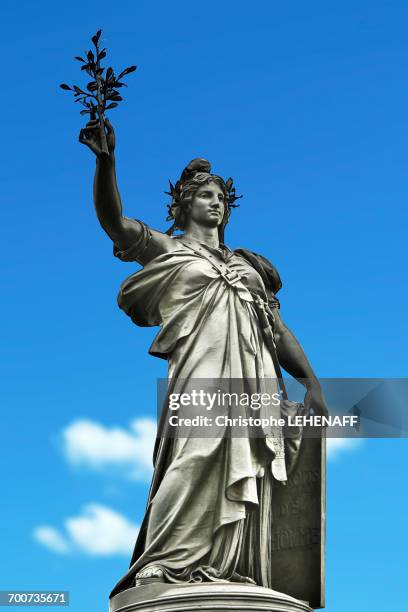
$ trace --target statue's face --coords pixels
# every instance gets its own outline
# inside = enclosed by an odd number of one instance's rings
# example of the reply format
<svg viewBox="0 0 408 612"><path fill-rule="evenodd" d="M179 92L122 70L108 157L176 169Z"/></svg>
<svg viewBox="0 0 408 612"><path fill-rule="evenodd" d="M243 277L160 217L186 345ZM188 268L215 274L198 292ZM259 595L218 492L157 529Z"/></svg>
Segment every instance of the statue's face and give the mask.
<svg viewBox="0 0 408 612"><path fill-rule="evenodd" d="M225 208L225 195L221 188L214 182L203 185L196 191L189 208L188 214L189 218L198 224L210 227L216 227L221 224L224 216Z"/></svg>

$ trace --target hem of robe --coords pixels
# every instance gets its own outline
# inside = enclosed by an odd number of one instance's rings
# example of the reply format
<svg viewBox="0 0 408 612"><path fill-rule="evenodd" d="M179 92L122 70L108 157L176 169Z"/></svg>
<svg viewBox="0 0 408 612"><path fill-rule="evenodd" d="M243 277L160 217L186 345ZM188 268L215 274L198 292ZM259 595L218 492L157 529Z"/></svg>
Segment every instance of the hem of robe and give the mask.
<svg viewBox="0 0 408 612"><path fill-rule="evenodd" d="M172 570L189 571L193 573L201 570L202 567L209 567L208 564L198 565L197 564L208 555L211 551L216 532L223 527L246 519L246 513L240 518L233 517L235 518L222 524L214 531L212 540L204 550L200 552L199 558L190 562L187 566L183 563L181 567L176 567L177 563L160 560L151 560L141 565L141 557L135 562L132 565L124 576L120 579L111 592L109 597L111 598L122 591L132 587L137 573L140 569L150 566L159 566L167 576L171 576ZM196 582L193 580L188 580L181 578L177 579L173 577L169 582ZM219 580L228 580L227 578ZM195 564L197 566L192 569ZM216 571L216 568L211 568Z"/></svg>
<svg viewBox="0 0 408 612"><path fill-rule="evenodd" d="M150 565L159 566L169 575L173 570L181 570L190 571L191 573L200 572L202 567L211 567L207 564L197 565L203 559L209 554L212 548L217 532L225 526L243 521L259 509L259 502L247 501L243 501L234 499L233 501L242 506L233 516L223 516L218 524L214 529L211 540L206 547L203 547L198 558L190 561L187 565L160 559L152 559L145 562L142 560L144 553L139 554L137 559L131 566L127 572L117 583L110 594L110 598L122 591L132 587L134 582L135 576L141 569ZM195 582L195 580L178 579L174 577L170 582ZM141 540L145 535L143 522L139 534ZM149 520L149 507L146 513L144 522ZM237 576L237 582L241 582L241 576L235 572ZM134 557L138 546L139 537L135 547ZM229 581L228 578L218 578L222 581L224 580ZM140 542L140 547L144 547L144 542ZM262 480L262 478L253 477L257 480ZM211 568L217 572L217 568ZM192 569L195 564L196 568Z"/></svg>

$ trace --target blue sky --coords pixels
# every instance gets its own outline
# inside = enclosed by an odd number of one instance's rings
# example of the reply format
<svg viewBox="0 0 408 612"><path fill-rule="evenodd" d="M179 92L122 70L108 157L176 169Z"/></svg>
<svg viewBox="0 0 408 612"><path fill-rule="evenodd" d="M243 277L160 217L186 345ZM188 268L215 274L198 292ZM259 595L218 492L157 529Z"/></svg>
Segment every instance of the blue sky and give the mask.
<svg viewBox="0 0 408 612"><path fill-rule="evenodd" d="M129 78L124 103L110 114L117 133L118 178L126 213L164 230L167 179L175 180L191 157L207 156L218 174L234 177L238 192L245 195L227 230L228 245L252 248L275 262L283 280L282 315L299 338L320 377L401 377L406 375L407 339L406 246L408 181L408 5L401 1L266 2L174 2L58 3L39 0L2 3L2 75L3 85L1 176L3 201L2 332L2 380L3 430L1 452L3 499L2 589L70 589L73 612L104 608L110 588L125 571L129 557L126 546L142 517L148 485L149 425L155 409L155 378L165 375L165 363L146 355L155 330L137 329L117 308L116 295L120 282L136 268L113 259L109 241L97 225L92 204L93 158L76 140L82 121L69 95L57 88L60 82L76 83L82 78L73 57L86 48L90 36L100 27L114 67L137 63L140 70ZM359 445L334 451L328 467L327 611L373 609L405 610L407 440L365 440ZM94 549L101 533L116 532L117 539ZM94 439L93 449L80 441Z"/></svg>

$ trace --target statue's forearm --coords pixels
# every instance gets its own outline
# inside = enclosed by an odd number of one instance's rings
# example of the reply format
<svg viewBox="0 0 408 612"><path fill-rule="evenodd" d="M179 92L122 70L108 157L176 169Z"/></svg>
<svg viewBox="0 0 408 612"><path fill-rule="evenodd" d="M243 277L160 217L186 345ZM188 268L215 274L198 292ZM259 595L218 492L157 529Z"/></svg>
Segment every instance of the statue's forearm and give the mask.
<svg viewBox="0 0 408 612"><path fill-rule="evenodd" d="M319 384L315 374L305 354L303 349L291 331L285 327L276 334L275 340L278 359L281 366L292 376L299 380L307 387Z"/></svg>
<svg viewBox="0 0 408 612"><path fill-rule="evenodd" d="M102 227L113 240L117 239L123 228L122 206L116 180L115 160L113 154L109 156L105 156L97 158L94 182L94 203L98 219Z"/></svg>

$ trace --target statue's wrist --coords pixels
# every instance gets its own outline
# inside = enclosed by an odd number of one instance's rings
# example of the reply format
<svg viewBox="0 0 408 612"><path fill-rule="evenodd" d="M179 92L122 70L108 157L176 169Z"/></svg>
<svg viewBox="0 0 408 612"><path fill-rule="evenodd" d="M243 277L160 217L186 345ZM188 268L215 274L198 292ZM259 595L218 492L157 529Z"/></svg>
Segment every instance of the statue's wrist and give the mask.
<svg viewBox="0 0 408 612"><path fill-rule="evenodd" d="M96 163L101 166L104 166L109 167L115 164L115 156L113 151L109 155L102 153L96 156Z"/></svg>
<svg viewBox="0 0 408 612"><path fill-rule="evenodd" d="M314 376L307 378L304 382L305 386L308 390L311 389L321 390L321 388L319 380Z"/></svg>

